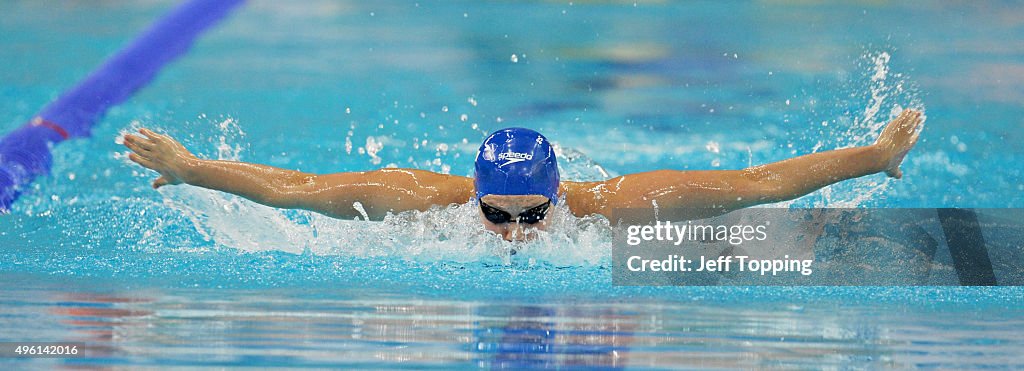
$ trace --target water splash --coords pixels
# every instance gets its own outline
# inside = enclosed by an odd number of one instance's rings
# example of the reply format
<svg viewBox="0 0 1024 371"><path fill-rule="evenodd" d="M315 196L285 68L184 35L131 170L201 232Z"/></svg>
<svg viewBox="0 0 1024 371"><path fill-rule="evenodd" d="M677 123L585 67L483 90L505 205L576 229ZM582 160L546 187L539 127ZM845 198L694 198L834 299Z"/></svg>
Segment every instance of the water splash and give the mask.
<svg viewBox="0 0 1024 371"><path fill-rule="evenodd" d="M379 141L371 135L366 138L366 143L364 148L360 148L360 153L363 153L365 148L365 152L371 159L371 163L375 165L379 165L383 159L376 154L384 147L383 142Z"/></svg>
<svg viewBox="0 0 1024 371"><path fill-rule="evenodd" d="M892 71L890 65L892 57L888 51L871 51L862 55L858 64L860 71L853 76L860 76L846 87L852 100L837 103L836 116L829 120L816 119L811 121L822 123L816 126L820 138L812 148L812 152L869 145L875 141L887 123L894 119L905 109L915 109L925 113L925 107L915 83L902 73ZM877 205L889 194L892 178L881 179L877 176L867 176L838 183L801 198L778 204L791 207L861 207ZM922 115L922 119L927 120L926 115ZM840 91L836 96L844 95Z"/></svg>
<svg viewBox="0 0 1024 371"><path fill-rule="evenodd" d="M164 193L163 213L180 213L187 218L200 236L216 245L251 252L274 250L298 254L306 251L318 255L366 257L400 257L416 261L488 262L506 265L511 263L512 250L518 251L516 261L538 261L562 266L599 264L610 258L611 232L606 219L598 217L575 218L564 205L553 208L548 218L549 226L546 231L530 230L535 238L529 242L507 243L498 236L483 229L478 209L473 203L437 206L425 211L410 211L386 216L383 221L339 220L307 211L283 211L243 200L235 196L193 187L169 187ZM159 243L159 236L154 236L153 243Z"/></svg>
<svg viewBox="0 0 1024 371"><path fill-rule="evenodd" d="M582 152L573 148L560 146L558 143L553 143L553 150L558 161L560 175L563 180L578 181L601 181L620 176L615 172L607 169L590 158Z"/></svg>
<svg viewBox="0 0 1024 371"><path fill-rule="evenodd" d="M217 138L219 142L217 145L217 158L225 160L238 160L241 156L241 152L246 148L239 144L244 142L239 139L243 139L246 135L239 125L237 120L233 118L227 118L216 124L221 134Z"/></svg>
<svg viewBox="0 0 1024 371"><path fill-rule="evenodd" d="M869 77L867 88L868 100L861 115L848 118L853 120L853 124L848 127L841 139L847 139L847 145L864 145L873 143L887 123L896 117L905 109L916 109L924 112L924 106L911 82L901 73L891 73L890 66L891 57L889 53L883 51L868 53L862 56L862 66L867 65ZM880 116L880 111L885 114Z"/></svg>

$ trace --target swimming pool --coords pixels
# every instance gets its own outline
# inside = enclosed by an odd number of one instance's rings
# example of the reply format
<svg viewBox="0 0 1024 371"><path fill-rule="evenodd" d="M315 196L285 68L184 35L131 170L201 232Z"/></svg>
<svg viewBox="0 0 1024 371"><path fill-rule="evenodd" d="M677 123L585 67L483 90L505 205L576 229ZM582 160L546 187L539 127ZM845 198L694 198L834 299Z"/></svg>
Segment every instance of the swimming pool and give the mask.
<svg viewBox="0 0 1024 371"><path fill-rule="evenodd" d="M111 111L87 140L69 141L54 149L53 175L38 179L0 222L1 341L81 341L106 351L92 358L0 360L14 366L194 366L299 365L329 367L541 367L596 366L612 368L722 367L950 367L1022 366L1023 292L1019 288L879 287L618 287L610 285L611 234L599 218L568 219L546 239L511 257L505 244L473 229L473 208L457 207L392 218L384 222L338 221L305 212L272 210L234 197L186 187L148 188L153 175L125 160L117 136L139 125L162 129L205 157L243 160L314 172L357 171L391 165L470 175L475 148L486 133L504 126L532 127L559 145L565 178L590 179L651 169L730 169L873 140L872 127L901 107L923 107L929 117L920 143L906 160L903 181L868 176L798 199L792 207L1024 207L1021 160L1024 42L1021 9L1010 4L848 4L604 2L306 2L299 6L251 0L129 101ZM137 3L20 1L0 3L0 95L0 133L13 130L174 4L168 0Z"/></svg>

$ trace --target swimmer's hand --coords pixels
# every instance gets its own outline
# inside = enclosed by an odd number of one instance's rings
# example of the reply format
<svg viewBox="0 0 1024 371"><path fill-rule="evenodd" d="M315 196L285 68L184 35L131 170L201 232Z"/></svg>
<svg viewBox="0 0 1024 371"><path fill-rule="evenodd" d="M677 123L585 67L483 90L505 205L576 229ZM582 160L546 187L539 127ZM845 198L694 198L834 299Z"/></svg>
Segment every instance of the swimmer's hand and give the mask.
<svg viewBox="0 0 1024 371"><path fill-rule="evenodd" d="M923 121L921 112L913 109L906 109L895 119L885 127L874 145L880 152L884 161L885 166L884 171L889 176L898 179L902 177L902 173L899 167L908 152L916 143L919 137L921 131L920 126Z"/></svg>
<svg viewBox="0 0 1024 371"><path fill-rule="evenodd" d="M124 145L134 152L129 154L130 160L152 170L156 171L161 174L152 184L153 188L158 188L167 185L174 185L182 183L187 171L189 163L195 161L196 157L177 141L168 136L157 133L142 127L139 131L143 136L128 134L124 137Z"/></svg>

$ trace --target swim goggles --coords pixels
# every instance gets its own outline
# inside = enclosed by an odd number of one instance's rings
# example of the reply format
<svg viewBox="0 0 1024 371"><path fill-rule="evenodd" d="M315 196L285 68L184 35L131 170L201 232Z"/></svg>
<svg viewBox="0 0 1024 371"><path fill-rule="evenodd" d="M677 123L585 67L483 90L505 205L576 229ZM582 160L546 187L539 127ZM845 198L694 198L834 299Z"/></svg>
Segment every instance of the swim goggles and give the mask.
<svg viewBox="0 0 1024 371"><path fill-rule="evenodd" d="M531 208L520 213L517 217L518 222L525 224L535 224L544 219L551 203L550 200L542 204ZM481 201L479 201L482 211L486 219L492 223L497 224L509 223L512 219L512 215L503 210L496 208Z"/></svg>

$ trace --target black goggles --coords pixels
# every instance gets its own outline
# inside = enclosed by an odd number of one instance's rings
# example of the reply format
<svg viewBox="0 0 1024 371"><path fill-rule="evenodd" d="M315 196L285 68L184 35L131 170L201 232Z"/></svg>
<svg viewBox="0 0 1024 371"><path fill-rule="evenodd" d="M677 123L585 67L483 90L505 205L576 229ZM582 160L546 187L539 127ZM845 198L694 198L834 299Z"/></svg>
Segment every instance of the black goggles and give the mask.
<svg viewBox="0 0 1024 371"><path fill-rule="evenodd" d="M550 206L551 202L550 200L542 204L531 208L520 213L516 218L519 223L530 224L535 224L543 220ZM507 212L489 205L480 200L479 202L481 209L486 219L492 223L497 224L507 223L512 221L512 216Z"/></svg>

